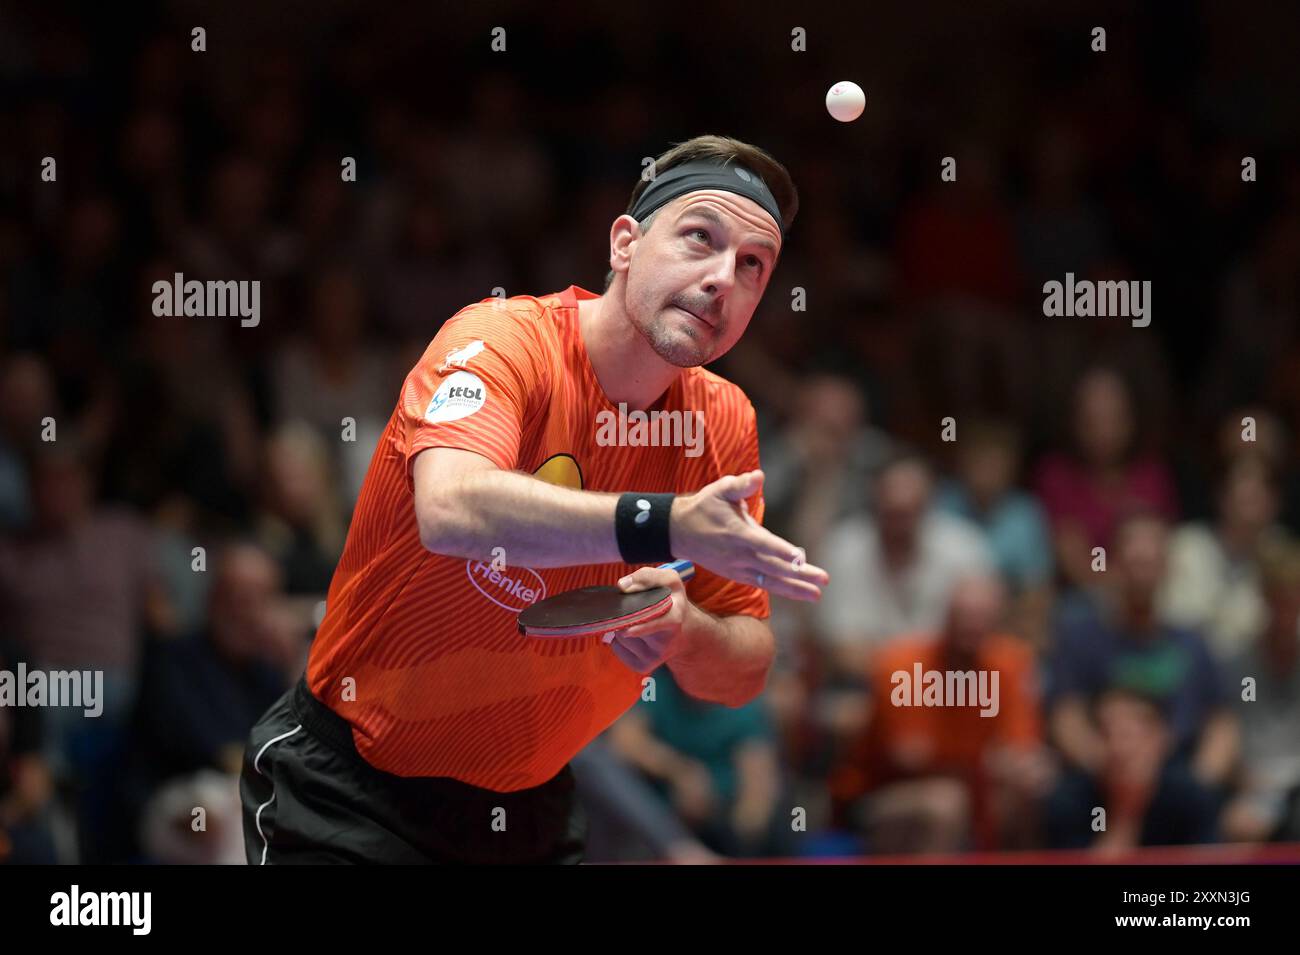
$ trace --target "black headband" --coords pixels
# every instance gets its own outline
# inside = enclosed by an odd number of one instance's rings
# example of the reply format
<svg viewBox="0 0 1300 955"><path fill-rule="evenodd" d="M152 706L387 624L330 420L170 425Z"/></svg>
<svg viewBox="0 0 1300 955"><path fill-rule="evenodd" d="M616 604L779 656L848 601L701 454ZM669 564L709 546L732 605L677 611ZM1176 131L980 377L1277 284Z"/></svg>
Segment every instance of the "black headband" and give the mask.
<svg viewBox="0 0 1300 955"><path fill-rule="evenodd" d="M766 185L758 174L729 160L722 163L712 160L693 160L673 167L656 176L639 197L630 215L639 222L665 204L687 193L703 189L715 189L731 192L751 199L758 204L772 217L785 241L785 229L777 202Z"/></svg>

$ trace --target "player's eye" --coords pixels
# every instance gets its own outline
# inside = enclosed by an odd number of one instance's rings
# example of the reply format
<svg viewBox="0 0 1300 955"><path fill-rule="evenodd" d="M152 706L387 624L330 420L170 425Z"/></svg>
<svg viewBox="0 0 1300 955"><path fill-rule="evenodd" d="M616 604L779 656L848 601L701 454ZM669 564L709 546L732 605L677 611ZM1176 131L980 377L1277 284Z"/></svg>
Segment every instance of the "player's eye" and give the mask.
<svg viewBox="0 0 1300 955"><path fill-rule="evenodd" d="M748 264L753 267L761 273L763 266L763 261L758 256L752 255L748 257Z"/></svg>
<svg viewBox="0 0 1300 955"><path fill-rule="evenodd" d="M690 234L693 236L701 236L703 237L702 241L708 244L710 240L710 236L707 230L700 228L692 229Z"/></svg>

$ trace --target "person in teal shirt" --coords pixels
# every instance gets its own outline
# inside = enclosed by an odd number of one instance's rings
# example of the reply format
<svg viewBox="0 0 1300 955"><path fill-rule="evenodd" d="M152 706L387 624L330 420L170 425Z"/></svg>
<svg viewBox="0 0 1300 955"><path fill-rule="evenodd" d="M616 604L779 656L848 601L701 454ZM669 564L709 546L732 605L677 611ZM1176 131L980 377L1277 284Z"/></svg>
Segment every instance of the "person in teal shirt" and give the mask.
<svg viewBox="0 0 1300 955"><path fill-rule="evenodd" d="M697 700L682 692L666 666L653 673L653 695L648 687L641 702L611 727L609 740L617 753L642 772L705 845L726 856L786 855L790 852L789 816L782 812L784 789L774 728L762 696L736 708Z"/></svg>

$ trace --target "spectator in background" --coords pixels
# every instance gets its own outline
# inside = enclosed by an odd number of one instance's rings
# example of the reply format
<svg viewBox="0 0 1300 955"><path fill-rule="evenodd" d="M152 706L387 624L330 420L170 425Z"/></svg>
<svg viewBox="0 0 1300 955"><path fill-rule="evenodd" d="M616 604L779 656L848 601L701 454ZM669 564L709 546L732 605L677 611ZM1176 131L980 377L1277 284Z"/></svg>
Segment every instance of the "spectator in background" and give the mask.
<svg viewBox="0 0 1300 955"><path fill-rule="evenodd" d="M784 785L773 735L761 697L737 708L696 700L680 690L667 667L655 672L655 698L645 699L612 725L607 738L614 751L648 777L697 837L711 850L731 857L780 855L788 853L789 820L782 813L780 799Z"/></svg>
<svg viewBox="0 0 1300 955"><path fill-rule="evenodd" d="M1168 700L1118 685L1103 692L1093 707L1098 733L1100 760L1096 777L1083 783L1081 798L1070 817L1061 814L1050 816L1050 842L1055 848L1090 848L1102 855L1120 855L1142 846L1209 843L1216 839L1217 800L1181 763L1169 760L1174 741L1167 712ZM1096 806L1105 809L1105 829L1099 834L1093 831Z"/></svg>
<svg viewBox="0 0 1300 955"><path fill-rule="evenodd" d="M208 769L225 774L235 794L246 735L261 714L287 688L291 674L296 673L306 647L306 631L287 618L282 601L283 576L273 559L256 545L241 542L227 547L217 556L205 624L202 631L186 638L152 642L147 651L134 723L130 770L121 795L126 806L141 807L158 788ZM191 834L197 840L215 838L201 832ZM236 799L235 828L240 829Z"/></svg>
<svg viewBox="0 0 1300 955"><path fill-rule="evenodd" d="M1021 465L1021 443L1014 426L996 421L978 421L963 425L962 437L957 447L956 472L954 478L942 482L936 496L936 508L969 521L984 531L998 570L1009 587L1014 603L1014 629L1040 636L1050 594L1053 559L1049 529L1043 509L1031 495L1014 487Z"/></svg>
<svg viewBox="0 0 1300 955"><path fill-rule="evenodd" d="M60 411L48 367L42 359L32 354L15 354L7 359L0 370L0 531L14 531L26 525L30 517L30 493L25 460L27 448L39 440L43 419L47 416L58 419Z"/></svg>
<svg viewBox="0 0 1300 955"><path fill-rule="evenodd" d="M897 254L904 295L908 301L920 303L950 297L975 299L988 304L1014 304L1022 292L1012 215L1001 195L997 153L984 143L966 142L960 152L962 169L954 182L933 181L931 188L903 211L898 228Z"/></svg>
<svg viewBox="0 0 1300 955"><path fill-rule="evenodd" d="M763 444L766 512L765 523L787 538L801 541L809 555L821 554L823 542L839 521L861 504L862 488L868 484L872 473L887 459L892 444L888 436L868 423L863 393L850 380L832 375L818 373L799 384L800 398L787 425Z"/></svg>
<svg viewBox="0 0 1300 955"><path fill-rule="evenodd" d="M199 225L186 228L176 242L183 268L204 279L219 276L257 275L266 278L282 275L292 262L292 243L286 233L274 227L270 215L275 183L267 163L244 154L232 154L219 159L207 184L206 219ZM266 310L269 302L264 294L261 305Z"/></svg>
<svg viewBox="0 0 1300 955"><path fill-rule="evenodd" d="M379 264L377 285L384 328L404 342L419 342L416 359L444 321L461 308L467 296L487 297L495 287L502 287L512 273L510 264L488 240L470 241L446 203L435 196L417 193L402 202L396 237Z"/></svg>
<svg viewBox="0 0 1300 955"><path fill-rule="evenodd" d="M324 598L342 550L346 528L338 503L339 499L331 474L327 447L317 432L300 421L282 426L265 441L264 501L256 522L258 540L279 566L288 595Z"/></svg>
<svg viewBox="0 0 1300 955"><path fill-rule="evenodd" d="M0 706L0 864L56 864L58 860L51 819L54 808L54 780L42 751L43 710L34 707ZM0 646L0 670L15 671L19 655Z"/></svg>
<svg viewBox="0 0 1300 955"><path fill-rule="evenodd" d="M699 841L645 777L617 754L602 735L593 741L573 759L575 781L590 823L585 861L596 863L624 861L645 861L645 855L679 864L714 864L723 859Z"/></svg>
<svg viewBox="0 0 1300 955"><path fill-rule="evenodd" d="M1094 547L1110 548L1115 527L1121 513L1138 505L1148 508L1171 520L1176 512L1172 478L1164 464L1141 447L1129 386L1115 370L1096 366L1085 373L1076 385L1074 396L1071 452L1052 452L1041 461L1034 487L1052 523L1058 563L1068 582L1088 592L1097 579L1092 569Z"/></svg>
<svg viewBox="0 0 1300 955"><path fill-rule="evenodd" d="M1279 498L1280 520L1291 534L1300 536L1300 464L1295 457L1300 444L1288 437L1293 430L1282 417L1262 406L1249 405L1235 408L1222 416L1215 437L1216 458L1221 472L1230 470L1234 462L1243 456L1256 458L1262 462L1273 479Z"/></svg>
<svg viewBox="0 0 1300 955"><path fill-rule="evenodd" d="M1223 479L1218 496L1218 518L1214 526L1199 522L1182 525L1173 535L1170 544L1168 571L1158 599L1162 618L1173 625L1202 631L1219 660L1240 656L1264 626L1265 609L1259 581L1258 560L1261 550L1286 534L1276 522L1279 500L1273 479L1257 456L1238 456Z"/></svg>
<svg viewBox="0 0 1300 955"><path fill-rule="evenodd" d="M1146 759L1155 759L1157 749L1162 768L1175 776L1181 813L1191 813L1195 807L1222 805L1239 752L1239 728L1228 698L1223 674L1200 634L1161 622L1155 598L1166 568L1169 529L1161 517L1148 511L1127 515L1116 531L1110 600L1095 617L1078 619L1059 633L1049 664L1047 716L1051 738L1068 765L1049 802L1049 832L1056 847L1078 846L1091 837L1091 812L1097 788L1105 783L1112 745L1122 745L1125 732L1145 737L1167 736L1167 744L1147 739ZM1157 702L1150 713L1128 705L1116 707L1115 739L1096 721L1098 701L1111 690L1122 690Z"/></svg>
<svg viewBox="0 0 1300 955"><path fill-rule="evenodd" d="M35 443L30 463L35 520L24 534L0 542L0 628L10 635L31 666L45 670L89 670L102 672L102 713L91 720L77 707L48 708L47 755L57 779L74 783L84 862L103 862L114 830L100 794L108 790L117 765L136 691L141 646L147 630L163 627L170 616L166 611L156 563L151 528L130 510L98 506L91 467L75 435L63 434L55 441Z"/></svg>
<svg viewBox="0 0 1300 955"><path fill-rule="evenodd" d="M898 452L881 467L875 479L871 513L844 520L828 537L821 562L837 584L827 589L818 607L818 629L836 672L855 680L862 678L871 649L903 633L937 630L942 624L956 580L965 575L993 569L993 558L978 529L967 521L931 508L933 477L928 463L912 452Z"/></svg>
<svg viewBox="0 0 1300 955"><path fill-rule="evenodd" d="M1066 121L1052 119L1042 125L1035 133L1030 161L1028 192L1017 216L1018 254L1025 267L1027 290L1032 298L1039 298L1044 282L1062 279L1068 271L1079 275L1089 273L1106 257L1107 243L1101 212L1086 196L1083 189L1085 159L1079 131Z"/></svg>
<svg viewBox="0 0 1300 955"><path fill-rule="evenodd" d="M1300 683L1300 546L1289 540L1266 549L1262 559L1262 586L1266 609L1263 629L1235 663L1234 706L1241 719L1244 773L1242 792L1224 813L1225 837L1233 841L1263 841L1271 839L1300 839Z"/></svg>
<svg viewBox="0 0 1300 955"><path fill-rule="evenodd" d="M860 505L863 487L869 484L871 474L888 456L892 442L882 431L868 424L863 393L851 380L833 375L813 374L799 388L800 400L792 406L790 422L766 440L760 435L764 465L765 525L787 539L800 541L815 564L821 561L826 541L842 519ZM772 628L778 642L778 655L771 672L765 697L772 709L783 738L791 738L803 717L816 625L816 606L775 597L772 601Z"/></svg>
<svg viewBox="0 0 1300 955"><path fill-rule="evenodd" d="M867 729L830 781L842 818L864 831L871 851L883 854L914 852L955 852L972 843L980 849L1029 845L1034 834L1035 804L1050 782L1050 765L1039 720L1036 663L1032 651L1020 640L1004 633L1005 595L1002 582L995 575L966 576L954 586L945 624L938 633L921 633L890 642L873 656L869 678L871 708ZM975 682L963 706L945 697L935 705L914 705L912 686L918 666L920 674L968 672L987 681L988 700L981 704Z"/></svg>
<svg viewBox="0 0 1300 955"><path fill-rule="evenodd" d="M133 511L98 505L95 477L75 434L63 434L55 441L34 443L30 460L35 518L26 532L0 541L0 609L6 631L35 666L45 669L94 669L104 671L105 711L100 723L110 723L128 708L133 696L142 638L159 614L161 597L150 529Z"/></svg>
<svg viewBox="0 0 1300 955"><path fill-rule="evenodd" d="M447 185L448 198L455 204L458 224L474 236L503 235L511 245L534 242L538 229L543 222L547 200L554 192L554 176L548 156L529 132L531 87L523 85L511 72L501 71L481 76L466 92L473 101L469 115L471 123L446 142L441 154L440 180Z"/></svg>
<svg viewBox="0 0 1300 955"><path fill-rule="evenodd" d="M311 285L307 336L286 343L275 357L273 373L275 406L280 420L301 420L311 425L334 452L336 472L349 500L356 498L371 456L394 404L400 383L391 373L386 354L364 338L365 302L360 280L350 271L342 268L321 271ZM344 439L345 419L353 420L352 437Z"/></svg>

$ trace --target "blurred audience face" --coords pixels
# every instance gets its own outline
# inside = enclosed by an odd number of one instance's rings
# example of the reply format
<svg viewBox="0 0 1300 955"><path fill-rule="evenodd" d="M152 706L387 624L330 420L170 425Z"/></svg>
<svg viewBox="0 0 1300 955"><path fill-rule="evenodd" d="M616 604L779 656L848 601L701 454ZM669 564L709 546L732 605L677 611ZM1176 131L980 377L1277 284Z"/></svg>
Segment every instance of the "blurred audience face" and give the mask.
<svg viewBox="0 0 1300 955"><path fill-rule="evenodd" d="M64 532L77 526L91 513L95 494L94 485L89 468L75 448L55 442L38 450L32 466L31 484L36 523L43 531Z"/></svg>
<svg viewBox="0 0 1300 955"><path fill-rule="evenodd" d="M919 461L904 461L891 466L878 477L875 489L875 505L876 521L885 549L894 552L911 550L915 545L921 523L929 507L932 484L929 472Z"/></svg>
<svg viewBox="0 0 1300 955"><path fill-rule="evenodd" d="M1097 721L1106 753L1105 761L1110 773L1121 777L1151 779L1158 773L1168 751L1170 739L1165 721L1154 703L1127 692L1111 692L1102 697L1097 706Z"/></svg>
<svg viewBox="0 0 1300 955"><path fill-rule="evenodd" d="M971 437L958 455L957 468L960 479L979 506L986 507L997 501L1012 488L1018 465L1018 450L1013 436L1008 432L990 429Z"/></svg>
<svg viewBox="0 0 1300 955"><path fill-rule="evenodd" d="M1218 450L1220 461L1231 462L1245 456L1256 457L1269 466L1276 469L1282 466L1287 453L1285 427L1275 414L1260 407L1243 407L1230 412L1222 419L1218 434ZM1253 442L1243 441L1243 418L1253 418Z"/></svg>
<svg viewBox="0 0 1300 955"><path fill-rule="evenodd" d="M75 271L90 271L104 264L117 246L119 212L112 202L105 198L92 198L80 202L70 211L64 230L64 249L68 266Z"/></svg>
<svg viewBox="0 0 1300 955"><path fill-rule="evenodd" d="M211 635L216 647L229 658L240 661L250 659L275 657L275 633L281 584L281 573L273 560L258 548L248 545L236 545L221 556L209 600L208 610Z"/></svg>
<svg viewBox="0 0 1300 955"><path fill-rule="evenodd" d="M312 328L317 342L329 350L334 351L351 347L360 335L364 319L364 296L358 280L350 272L339 270L325 273L318 279L313 288L312 315Z"/></svg>
<svg viewBox="0 0 1300 955"><path fill-rule="evenodd" d="M131 117L122 138L121 151L122 164L138 183L154 186L175 172L178 159L178 133L174 122L165 114L159 111L147 109L138 112Z"/></svg>
<svg viewBox="0 0 1300 955"><path fill-rule="evenodd" d="M1274 524L1278 514L1279 501L1266 469L1256 458L1246 458L1238 461L1231 469L1220 492L1220 510L1223 522L1231 527L1253 535Z"/></svg>
<svg viewBox="0 0 1300 955"><path fill-rule="evenodd" d="M852 441L863 425L864 413L862 395L852 382L832 376L818 376L808 382L799 406L796 430L807 454L815 460L844 456L850 450Z"/></svg>
<svg viewBox="0 0 1300 955"><path fill-rule="evenodd" d="M296 216L298 224L307 236L317 236L339 227L348 199L346 185L340 177L337 162L330 160L318 160L312 164L303 178L296 195Z"/></svg>
<svg viewBox="0 0 1300 955"><path fill-rule="evenodd" d="M210 195L211 213L219 231L225 239L241 239L249 236L262 222L268 205L271 185L268 173L260 163L244 157L235 157L226 160L217 170L212 181Z"/></svg>
<svg viewBox="0 0 1300 955"><path fill-rule="evenodd" d="M748 326L775 267L775 256L755 243L768 241L779 251L783 239L775 222L755 201L729 192L703 189L694 191L659 207L646 233L628 215L619 216L611 231L612 268L624 271L623 308L634 326L662 360L679 367L699 366L723 356L734 346ZM725 225L725 230L701 216L706 212L718 216ZM695 319L679 310L684 309L700 317Z"/></svg>
<svg viewBox="0 0 1300 955"><path fill-rule="evenodd" d="M999 630L1002 624L1005 605L1005 595L1002 583L996 576L982 575L964 578L955 585L950 601L944 636L947 646L959 656L972 657L976 655L984 639Z"/></svg>
<svg viewBox="0 0 1300 955"><path fill-rule="evenodd" d="M1054 123L1043 127L1036 138L1032 163L1033 187L1040 199L1051 202L1070 202L1077 194L1081 160L1078 134L1070 125Z"/></svg>
<svg viewBox="0 0 1300 955"><path fill-rule="evenodd" d="M48 367L41 358L30 354L20 354L14 356L6 363L0 376L0 424L6 437L18 444L24 444L39 439L40 419L57 414L55 390Z"/></svg>
<svg viewBox="0 0 1300 955"><path fill-rule="evenodd" d="M445 249L449 240L448 217L444 209L437 202L427 199L420 199L410 204L404 226L404 238L410 257L418 261L435 257Z"/></svg>
<svg viewBox="0 0 1300 955"><path fill-rule="evenodd" d="M275 512L291 523L299 525L310 523L323 507L331 506L332 494L329 481L327 453L318 436L305 426L294 425L283 428L266 441L266 463L271 505Z"/></svg>
<svg viewBox="0 0 1300 955"><path fill-rule="evenodd" d="M1080 382L1075 395L1074 424L1076 442L1085 461L1095 467L1113 466L1120 463L1134 436L1134 425L1130 398L1125 384L1113 371L1098 369L1087 374Z"/></svg>
<svg viewBox="0 0 1300 955"><path fill-rule="evenodd" d="M1116 555L1123 596L1131 605L1144 608L1149 606L1165 574L1167 559L1168 529L1159 518L1143 516L1123 523L1116 536Z"/></svg>

